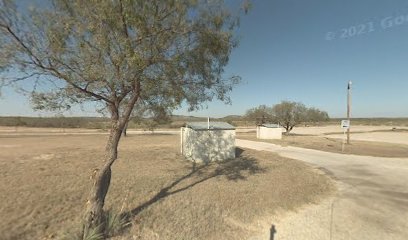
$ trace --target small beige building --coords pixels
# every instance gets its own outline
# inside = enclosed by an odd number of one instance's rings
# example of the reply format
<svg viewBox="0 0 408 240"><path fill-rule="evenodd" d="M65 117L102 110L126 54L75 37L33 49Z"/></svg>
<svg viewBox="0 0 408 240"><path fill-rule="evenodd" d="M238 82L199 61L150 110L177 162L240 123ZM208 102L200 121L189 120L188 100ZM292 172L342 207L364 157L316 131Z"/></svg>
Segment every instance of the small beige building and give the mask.
<svg viewBox="0 0 408 240"><path fill-rule="evenodd" d="M193 161L202 162L220 161L235 158L235 127L225 122L192 122L186 124L186 126L181 128L181 153L188 159Z"/></svg>
<svg viewBox="0 0 408 240"><path fill-rule="evenodd" d="M282 128L277 124L262 124L257 126L257 138L260 139L281 139L282 137Z"/></svg>

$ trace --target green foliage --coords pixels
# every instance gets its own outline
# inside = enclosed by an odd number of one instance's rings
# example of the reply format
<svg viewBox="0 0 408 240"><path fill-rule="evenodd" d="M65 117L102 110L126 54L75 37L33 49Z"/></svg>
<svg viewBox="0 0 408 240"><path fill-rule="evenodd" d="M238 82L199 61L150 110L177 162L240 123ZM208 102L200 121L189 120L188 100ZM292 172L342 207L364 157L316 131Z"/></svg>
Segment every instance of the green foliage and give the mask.
<svg viewBox="0 0 408 240"><path fill-rule="evenodd" d="M85 232L84 236L81 231L75 232L69 232L64 234L60 239L63 240L104 240L105 238L103 234L100 230L101 227L98 227L90 229L86 234Z"/></svg>
<svg viewBox="0 0 408 240"><path fill-rule="evenodd" d="M273 123L277 123L284 127L288 133L297 125L304 122L311 122L315 123L329 120L328 113L320 110L316 108L307 108L303 103L287 101L282 101L282 102L271 107L265 105L261 105L257 107L249 109L245 114L245 118L248 120L253 121L257 124L267 123L268 122Z"/></svg>
<svg viewBox="0 0 408 240"><path fill-rule="evenodd" d="M12 0L0 0L0 41L1 69L3 69L3 80L18 85L21 80L29 80L35 82L36 87L32 93L32 103L36 109L47 110L56 110L69 109L72 105L86 101L103 101L107 106L109 111L120 106L124 100L131 104L130 98L134 97L154 107L159 106L172 110L185 101L192 109L200 108L201 104L214 98L229 102L228 93L239 80L239 76L224 77L224 68L228 62L232 49L236 47L238 42L234 35L239 22L239 13L234 15L222 0L207 1L203 0L164 1L160 0L144 1L84 1L78 0L68 1L58 0L45 7L27 9L23 6L17 7ZM22 75L17 78L7 75L7 70L20 69ZM244 1L241 11L247 12L250 7L249 1ZM30 14L21 14L22 10Z"/></svg>
<svg viewBox="0 0 408 240"><path fill-rule="evenodd" d="M307 109L307 114L306 112L307 117L307 121L310 122L314 123L321 122L326 122L330 119L328 113L325 111L320 110L316 108L312 107L312 108Z"/></svg>
<svg viewBox="0 0 408 240"><path fill-rule="evenodd" d="M273 121L273 117L272 108L265 105L260 105L260 106L252 108L246 111L245 117L247 120L255 122L256 124L260 124L268 122Z"/></svg>
<svg viewBox="0 0 408 240"><path fill-rule="evenodd" d="M144 102L140 102L135 105L130 121L136 125L146 130L152 131L160 125L170 124L172 120L171 117L171 113L167 107L161 105L157 105L151 104Z"/></svg>
<svg viewBox="0 0 408 240"><path fill-rule="evenodd" d="M106 216L105 223L105 231L107 236L114 236L118 234L126 228L130 223L123 215L119 213L114 211L111 209L105 213L105 218Z"/></svg>
<svg viewBox="0 0 408 240"><path fill-rule="evenodd" d="M293 128L295 126L303 122L307 121L307 109L304 104L297 102L285 101L283 101L279 104L277 104L272 107L272 110L275 121L285 128L287 133L289 133Z"/></svg>
<svg viewBox="0 0 408 240"><path fill-rule="evenodd" d="M239 76L224 77L224 68L228 64L231 53L238 43L235 33L238 26L239 13L233 15L224 0L133 0L113 0L109 1L89 0L54 0L51 4L26 9L24 4L16 5L12 0L0 0L0 78L2 83L20 85L20 81L29 80L33 86L32 102L36 109L49 110L58 110L70 108L72 104L93 101L101 103L103 109L109 112L111 121L111 134L108 140L106 157L111 166L117 158L117 150L121 134L127 124L136 104L141 103L157 115L171 111L183 103L188 104L190 111L199 108L206 102L216 99L229 103L228 94L240 80ZM101 219L91 211L86 213L86 228L98 224L91 219ZM99 197L92 204L99 208L104 206L95 203L104 202L105 194L94 194ZM106 186L96 186L92 191L99 188L109 188L109 182ZM7 71L15 71L19 73L10 75ZM248 11L249 4L240 10Z"/></svg>
<svg viewBox="0 0 408 240"><path fill-rule="evenodd" d="M103 240L104 238L104 237L99 228L100 227L95 227L97 228L92 228L91 230L87 232L83 238L81 238L79 239L86 240Z"/></svg>
<svg viewBox="0 0 408 240"><path fill-rule="evenodd" d="M107 127L109 119L105 118L93 117L0 117L0 126L18 126L52 128L98 128L102 129Z"/></svg>
<svg viewBox="0 0 408 240"><path fill-rule="evenodd" d="M105 227L100 226L95 228L91 228L88 232L84 234L80 231L71 232L67 232L62 235L60 239L63 240L102 240L111 237L116 236L122 232L125 228L129 226L130 223L125 216L111 209L104 213L104 221L103 226ZM101 231L102 228L105 231Z"/></svg>
<svg viewBox="0 0 408 240"><path fill-rule="evenodd" d="M27 126L27 123L21 118L23 117L16 117L15 126Z"/></svg>

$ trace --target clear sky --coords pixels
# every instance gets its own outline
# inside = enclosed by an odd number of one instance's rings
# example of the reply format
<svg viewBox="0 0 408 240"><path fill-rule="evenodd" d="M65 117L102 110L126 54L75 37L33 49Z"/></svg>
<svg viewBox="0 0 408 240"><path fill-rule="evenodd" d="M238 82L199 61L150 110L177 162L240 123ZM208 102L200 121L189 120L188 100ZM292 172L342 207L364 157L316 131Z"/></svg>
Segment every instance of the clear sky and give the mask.
<svg viewBox="0 0 408 240"><path fill-rule="evenodd" d="M232 105L226 105L217 101L208 104L208 108L195 112L187 112L185 107L178 110L173 114L218 117L229 115L244 114L247 109L263 104L272 105L284 100L299 101L309 106L313 106L327 111L331 117L344 117L346 112L346 89L348 81L352 81L352 116L357 117L408 117L408 2L404 0L307 0L253 0L253 10L241 19L240 36L240 45L232 54L230 63L226 69L227 75L236 74L241 76L243 81L231 93ZM27 99L6 89L0 101L0 115L39 115L31 110ZM65 115L95 115L90 108L85 108L85 112L77 109Z"/></svg>

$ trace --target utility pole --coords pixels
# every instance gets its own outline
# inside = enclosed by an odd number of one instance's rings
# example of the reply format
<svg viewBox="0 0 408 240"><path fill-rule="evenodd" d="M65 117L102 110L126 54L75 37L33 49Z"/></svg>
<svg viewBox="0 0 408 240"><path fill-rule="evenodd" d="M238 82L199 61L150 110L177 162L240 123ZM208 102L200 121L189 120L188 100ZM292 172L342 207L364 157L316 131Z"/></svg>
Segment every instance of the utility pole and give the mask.
<svg viewBox="0 0 408 240"><path fill-rule="evenodd" d="M352 82L350 81L348 82L347 91L347 118L350 124L350 125L347 130L347 144L350 144L350 130L351 124L350 120L351 114L351 88Z"/></svg>

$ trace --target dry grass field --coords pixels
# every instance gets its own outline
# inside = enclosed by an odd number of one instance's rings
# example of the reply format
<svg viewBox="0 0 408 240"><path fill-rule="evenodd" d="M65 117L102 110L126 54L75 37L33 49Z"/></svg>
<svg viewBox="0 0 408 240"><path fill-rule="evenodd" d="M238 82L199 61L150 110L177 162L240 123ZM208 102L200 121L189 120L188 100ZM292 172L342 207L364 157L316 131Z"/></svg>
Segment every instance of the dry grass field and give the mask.
<svg viewBox="0 0 408 240"><path fill-rule="evenodd" d="M355 140L365 141L376 142L383 142L408 145L408 129L397 129L399 130L383 131L380 130L378 131L355 133L352 134L352 139ZM327 137L340 139L343 138L343 134L327 134Z"/></svg>
<svg viewBox="0 0 408 240"><path fill-rule="evenodd" d="M324 136L302 135L290 134L292 135L283 135L281 140L261 140L256 138L256 132L251 132L249 133L237 133L237 138L256 141L268 142L284 146L291 146L319 150L329 152L359 155L381 157L395 157L404 158L408 157L408 144L403 144L382 142L370 141L352 140L350 145L346 144L343 152L342 149L342 145L343 139L332 138L330 135Z"/></svg>
<svg viewBox="0 0 408 240"><path fill-rule="evenodd" d="M301 162L280 157L272 153L238 149L239 157L234 160L206 165L195 165L183 159L179 152L179 137L175 135L131 135L121 141L119 158L113 168L113 178L105 206L129 215L131 224L117 239L246 239L260 231L262 227L273 223L263 222L266 217L279 212L296 209L304 204L317 202L334 191L334 187L330 179L311 167ZM90 177L100 161L106 135L66 135L64 136L0 136L0 203L0 239L8 240L39 239L59 239L67 232L71 232L78 228L82 212L91 182Z"/></svg>
<svg viewBox="0 0 408 240"><path fill-rule="evenodd" d="M291 134L308 135L316 135L339 134L343 134L343 130L340 126L340 123L335 125L319 126L311 126L307 127L299 126L295 127L291 132ZM408 130L408 126L400 126L398 125L394 126L380 125L376 126L366 125L352 125L351 130L352 133L363 133L372 132L387 131L391 131L395 128L397 128L399 132L400 131Z"/></svg>

